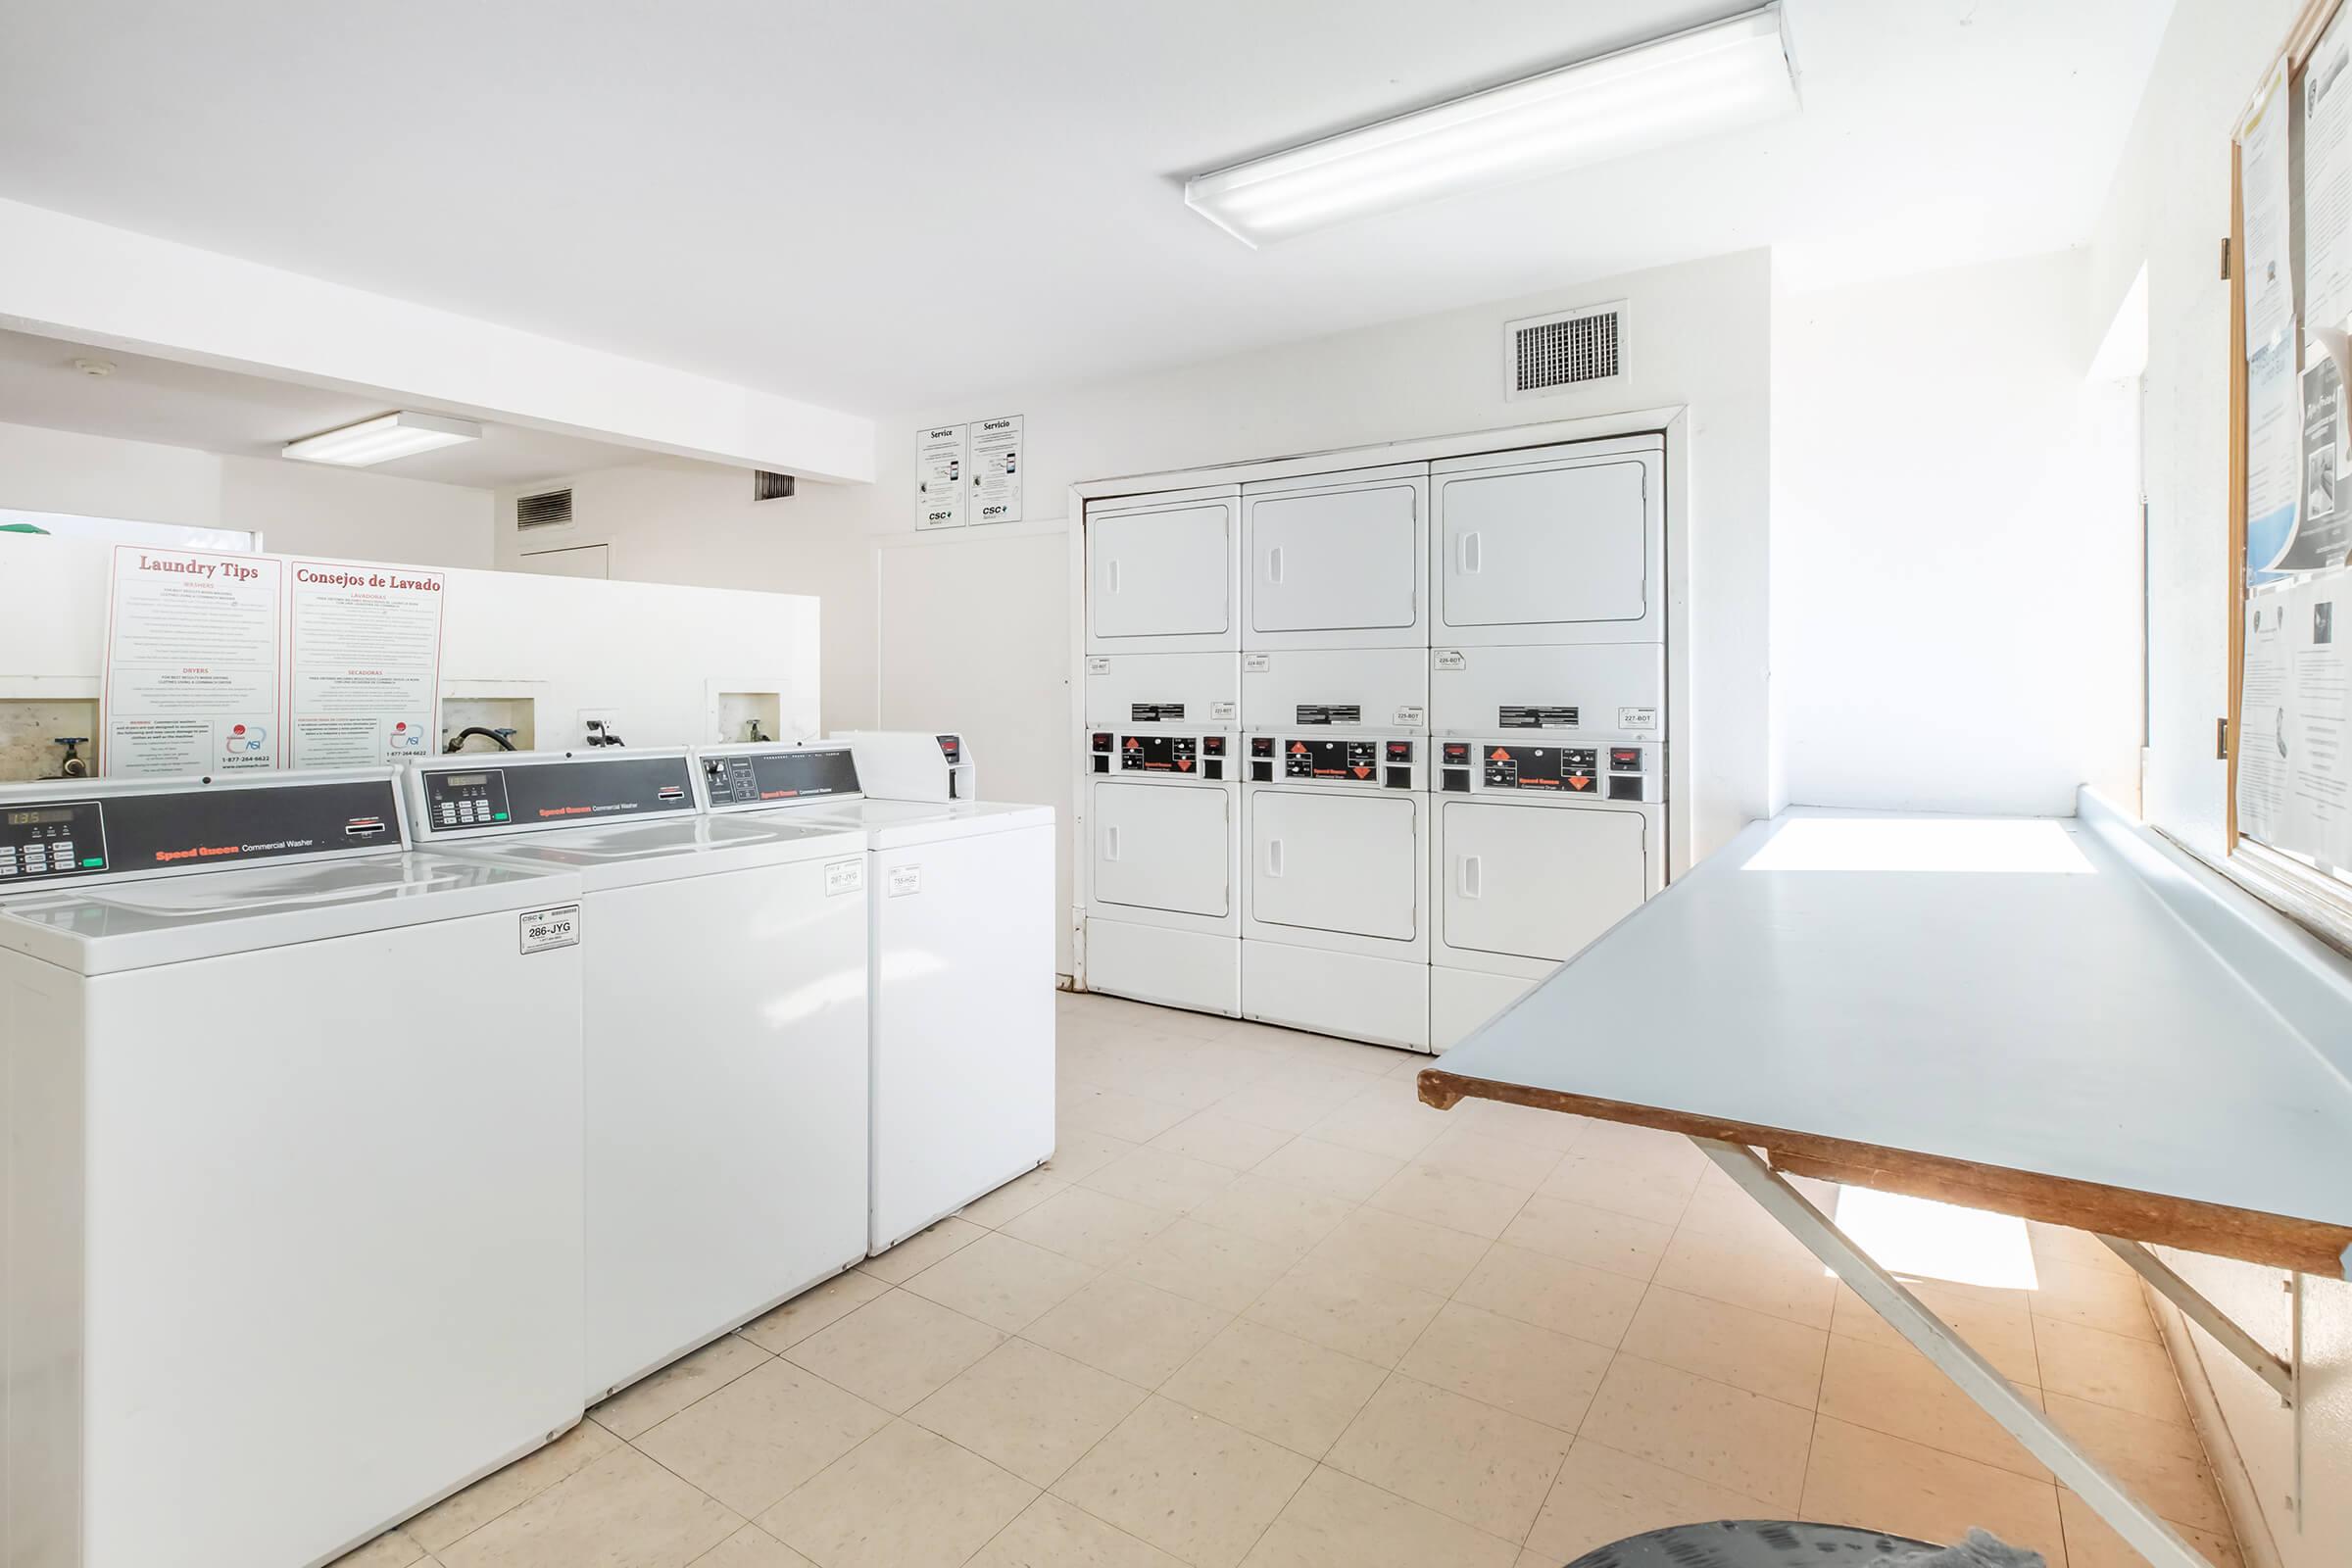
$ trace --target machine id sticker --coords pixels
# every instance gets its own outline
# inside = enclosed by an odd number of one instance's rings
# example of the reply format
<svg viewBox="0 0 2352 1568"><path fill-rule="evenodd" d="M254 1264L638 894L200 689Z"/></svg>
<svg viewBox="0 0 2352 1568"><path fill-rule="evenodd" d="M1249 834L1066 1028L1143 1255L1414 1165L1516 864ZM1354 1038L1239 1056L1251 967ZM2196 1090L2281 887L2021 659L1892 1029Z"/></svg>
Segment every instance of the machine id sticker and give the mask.
<svg viewBox="0 0 2352 1568"><path fill-rule="evenodd" d="M1100 675L1108 674L1110 670L1110 660L1105 657L1092 657L1087 660L1087 674L1092 675Z"/></svg>
<svg viewBox="0 0 2352 1568"><path fill-rule="evenodd" d="M860 891L863 887L863 863L861 858L827 863L825 869L826 896L831 897Z"/></svg>
<svg viewBox="0 0 2352 1568"><path fill-rule="evenodd" d="M1446 671L1458 671L1466 668L1466 660L1462 651L1451 649L1433 649L1432 664L1433 670Z"/></svg>
<svg viewBox="0 0 2352 1568"><path fill-rule="evenodd" d="M891 866L887 872L887 895L894 898L915 895L921 892L921 867L917 864Z"/></svg>
<svg viewBox="0 0 2352 1568"><path fill-rule="evenodd" d="M1426 724L1426 711L1422 706L1399 706L1396 710L1395 723L1397 727L1416 728Z"/></svg>
<svg viewBox="0 0 2352 1568"><path fill-rule="evenodd" d="M580 906L576 904L523 912L518 917L519 952L524 956L579 944Z"/></svg>
<svg viewBox="0 0 2352 1568"><path fill-rule="evenodd" d="M1244 670L1248 673L1263 673L1270 670L1270 655L1261 653L1244 655Z"/></svg>
<svg viewBox="0 0 2352 1568"><path fill-rule="evenodd" d="M1654 730L1657 726L1657 710L1649 707L1622 707L1617 710L1617 727L1622 730Z"/></svg>
<svg viewBox="0 0 2352 1568"><path fill-rule="evenodd" d="M1238 719L1238 704L1230 701L1216 701L1211 703L1211 720L1231 721Z"/></svg>

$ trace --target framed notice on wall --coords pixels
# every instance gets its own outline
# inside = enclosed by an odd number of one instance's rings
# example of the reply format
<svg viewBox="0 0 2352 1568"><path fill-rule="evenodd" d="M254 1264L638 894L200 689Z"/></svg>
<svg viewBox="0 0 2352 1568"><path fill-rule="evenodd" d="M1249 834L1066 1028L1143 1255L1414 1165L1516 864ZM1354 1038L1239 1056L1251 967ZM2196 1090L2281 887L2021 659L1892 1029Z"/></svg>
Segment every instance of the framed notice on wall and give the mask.
<svg viewBox="0 0 2352 1568"><path fill-rule="evenodd" d="M447 575L440 571L376 564L295 560L291 563L288 630L289 739L294 766L372 766L431 754L438 731L439 666Z"/></svg>
<svg viewBox="0 0 2352 1568"><path fill-rule="evenodd" d="M918 431L915 466L916 494L915 527L918 531L962 526L966 520L964 485L967 426L959 424L925 428Z"/></svg>
<svg viewBox="0 0 2352 1568"><path fill-rule="evenodd" d="M273 557L125 544L116 546L111 566L105 667L103 759L110 775L165 776L287 766L280 656L285 616L285 564Z"/></svg>

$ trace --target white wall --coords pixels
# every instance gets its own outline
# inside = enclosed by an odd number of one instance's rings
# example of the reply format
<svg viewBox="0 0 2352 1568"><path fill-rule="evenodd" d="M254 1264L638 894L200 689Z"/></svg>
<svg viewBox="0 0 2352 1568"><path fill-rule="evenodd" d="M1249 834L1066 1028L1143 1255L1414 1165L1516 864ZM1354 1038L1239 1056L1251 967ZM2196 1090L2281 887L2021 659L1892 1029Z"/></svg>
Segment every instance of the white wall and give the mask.
<svg viewBox="0 0 2352 1568"><path fill-rule="evenodd" d="M2214 759L2214 720L2227 712L2229 286L2219 273L2219 251L2229 225L2230 130L2300 8L2296 0L2179 0L2115 183L2094 228L2082 320L2094 330L2104 325L2145 263L2149 320L2144 473L2149 503L2148 601L2152 695L2143 809L2146 818L2210 856L2221 853L2226 804L2225 764ZM2252 1568L2336 1568L2352 1559L2352 1284L2306 1279L2303 1512L2298 1518L2282 1502L2293 1484L2292 1417L2254 1377L2196 1331L2190 1331L2228 1424L2208 1445L2244 1459L2257 1515L2237 1519ZM2167 1254L2204 1293L2278 1350L2285 1348L2285 1299L2278 1272L2183 1254Z"/></svg>
<svg viewBox="0 0 2352 1568"><path fill-rule="evenodd" d="M2096 340L2082 329L2086 255L2077 250L1776 299L1773 338L1773 619L1788 797L1793 804L2067 814L2083 781L2129 805L2136 796L2140 667L2139 524L2131 418L2136 388L2083 379Z"/></svg>
<svg viewBox="0 0 2352 1568"><path fill-rule="evenodd" d="M1770 266L1765 252L1748 252L1363 329L1217 361L1081 385L1013 390L980 404L910 411L884 418L874 487L805 486L791 503L749 504L748 479L647 466L576 478L577 526L566 538L534 532L531 547L610 542L612 574L817 592L824 597L826 724L917 727L954 721L971 736L986 797L1052 803L1064 823L1064 932L1071 791L1067 573L1046 568L1067 553L1066 487L1080 481L1674 405L1690 406L1693 577L1691 717L1701 739L1683 762L1699 800L1695 834L1702 854L1768 808L1767 522ZM915 429L1010 413L1028 416L1023 524L914 535L912 473ZM1515 405L1502 397L1502 322L1566 306L1626 299L1625 376L1601 387ZM511 494L500 493L501 563L512 562Z"/></svg>
<svg viewBox="0 0 2352 1568"><path fill-rule="evenodd" d="M270 550L457 567L489 566L492 562L492 495L485 490L274 459L220 455L200 450L0 422L0 507L172 523L262 530Z"/></svg>

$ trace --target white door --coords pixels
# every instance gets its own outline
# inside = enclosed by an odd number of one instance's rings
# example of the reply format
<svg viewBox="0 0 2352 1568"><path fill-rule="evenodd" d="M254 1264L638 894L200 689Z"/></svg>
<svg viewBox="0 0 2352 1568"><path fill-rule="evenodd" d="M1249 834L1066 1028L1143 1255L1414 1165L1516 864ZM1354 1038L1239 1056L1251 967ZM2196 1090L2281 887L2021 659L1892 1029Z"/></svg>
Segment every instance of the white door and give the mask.
<svg viewBox="0 0 2352 1568"><path fill-rule="evenodd" d="M1426 522L1427 476L1422 466L1411 466L1343 482L1283 483L1244 488L1249 644L1253 647L1300 646L1309 643L1383 646L1400 640L1422 641L1427 547Z"/></svg>
<svg viewBox="0 0 2352 1568"><path fill-rule="evenodd" d="M1568 958L1643 902L1648 885L1643 819L1639 812L1571 807L1455 802L1445 803L1440 813L1441 942L1446 947L1555 962Z"/></svg>
<svg viewBox="0 0 2352 1568"><path fill-rule="evenodd" d="M1234 797L1229 789L1212 785L1146 784L1103 781L1095 788L1094 902L1223 918L1230 911L1232 892L1228 871Z"/></svg>
<svg viewBox="0 0 2352 1568"><path fill-rule="evenodd" d="M1491 457L1439 466L1433 471L1439 620L1434 636L1440 640L1553 640L1579 625L1607 640L1662 635L1662 501L1658 453L1631 453L1504 463Z"/></svg>
<svg viewBox="0 0 2352 1568"><path fill-rule="evenodd" d="M1239 645L1234 597L1238 492L1229 488L1221 493L1193 492L1152 503L1090 505L1086 512L1090 646L1099 652L1193 650Z"/></svg>
<svg viewBox="0 0 2352 1568"><path fill-rule="evenodd" d="M1260 922L1400 941L1414 939L1422 872L1416 834L1419 796L1270 790L1256 792L1250 803L1250 919Z"/></svg>

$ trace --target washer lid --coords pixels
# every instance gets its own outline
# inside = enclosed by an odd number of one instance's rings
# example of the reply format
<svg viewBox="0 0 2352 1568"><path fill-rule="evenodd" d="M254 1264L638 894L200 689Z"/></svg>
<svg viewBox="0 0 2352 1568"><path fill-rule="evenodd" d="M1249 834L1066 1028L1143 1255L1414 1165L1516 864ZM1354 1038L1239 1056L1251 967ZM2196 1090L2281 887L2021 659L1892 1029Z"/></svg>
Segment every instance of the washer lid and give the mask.
<svg viewBox="0 0 2352 1568"><path fill-rule="evenodd" d="M857 854L865 846L855 828L802 811L710 817L690 816L624 822L479 840L446 848L446 855L534 870L577 873L588 892Z"/></svg>
<svg viewBox="0 0 2352 1568"><path fill-rule="evenodd" d="M486 913L526 911L578 899L578 878L422 853L345 860L224 869L204 874L68 886L0 899L0 946L90 976ZM388 987L430 977L387 975Z"/></svg>
<svg viewBox="0 0 2352 1568"><path fill-rule="evenodd" d="M951 838L971 836L1052 825L1054 818L1052 807L1004 803L942 803L876 800L870 797L829 808L802 808L794 813L797 820L820 818L864 830L868 848L886 849ZM754 819L765 821L773 818L763 812Z"/></svg>

